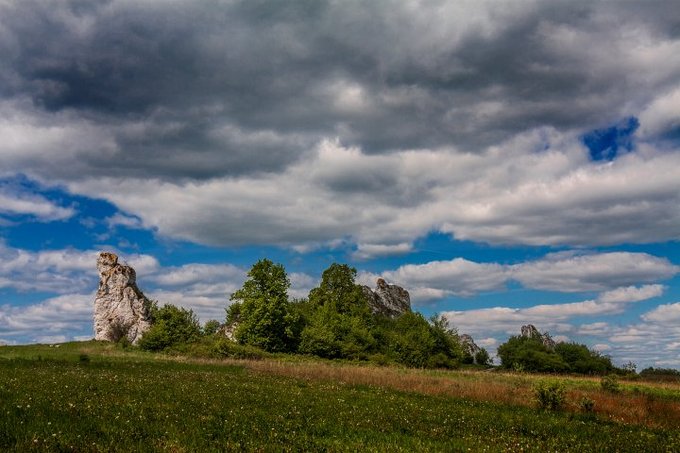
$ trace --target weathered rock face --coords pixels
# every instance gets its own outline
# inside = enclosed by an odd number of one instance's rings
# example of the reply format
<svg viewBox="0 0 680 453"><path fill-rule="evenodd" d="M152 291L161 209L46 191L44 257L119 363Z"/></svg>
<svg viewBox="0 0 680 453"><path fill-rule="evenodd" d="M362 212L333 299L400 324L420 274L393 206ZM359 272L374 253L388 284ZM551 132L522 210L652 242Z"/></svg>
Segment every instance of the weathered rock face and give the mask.
<svg viewBox="0 0 680 453"><path fill-rule="evenodd" d="M464 334L459 336L461 346L462 346L464 352L474 358L475 358L476 354L481 351L481 348L476 344L471 336L467 334Z"/></svg>
<svg viewBox="0 0 680 453"><path fill-rule="evenodd" d="M406 312L411 312L410 297L408 291L399 286L395 285L387 284L384 279L380 278L377 281L375 290L371 290L368 286L362 286L362 289L371 309L374 314L379 314L391 317L396 317Z"/></svg>
<svg viewBox="0 0 680 453"><path fill-rule="evenodd" d="M521 326L521 337L535 338L539 339L545 347L552 350L556 344L555 342L548 333L541 334L535 326L531 324Z"/></svg>
<svg viewBox="0 0 680 453"><path fill-rule="evenodd" d="M149 329L150 323L148 310L149 302L136 285L136 273L132 267L119 264L117 254L101 252L97 261L97 267L100 277L99 287L95 299L94 328L96 340L117 341L124 337L134 344L139 340L145 331Z"/></svg>

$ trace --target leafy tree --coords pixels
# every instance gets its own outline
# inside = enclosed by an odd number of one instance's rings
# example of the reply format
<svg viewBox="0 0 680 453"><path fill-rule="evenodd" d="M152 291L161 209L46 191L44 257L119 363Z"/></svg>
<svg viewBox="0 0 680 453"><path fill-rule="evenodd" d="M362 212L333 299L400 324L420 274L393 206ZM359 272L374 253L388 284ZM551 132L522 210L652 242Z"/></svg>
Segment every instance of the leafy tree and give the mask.
<svg viewBox="0 0 680 453"><path fill-rule="evenodd" d="M213 319L206 322L203 328L203 331L204 335L213 335L219 330L220 326L221 325L219 321Z"/></svg>
<svg viewBox="0 0 680 453"><path fill-rule="evenodd" d="M491 359L489 355L487 350L485 348L481 348L475 355L474 360L476 364L480 365L487 366L491 365Z"/></svg>
<svg viewBox="0 0 680 453"><path fill-rule="evenodd" d="M604 374L613 371L614 367L611 362L611 358L601 355L595 351L591 351L588 347L582 344L570 343L558 343L555 347L555 351L568 366L569 370L576 373L587 374Z"/></svg>
<svg viewBox="0 0 680 453"><path fill-rule="evenodd" d="M523 369L527 371L550 372L559 372L568 371L569 367L559 355L545 347L540 339L533 337L513 336L505 343L499 346L498 351L502 367L510 369Z"/></svg>
<svg viewBox="0 0 680 453"><path fill-rule="evenodd" d="M157 303L155 302L150 305L149 310L152 326L142 337L139 342L139 346L144 350L159 351L180 344L193 342L200 338L201 334L201 329L197 318L193 311L170 304L166 304L159 308Z"/></svg>
<svg viewBox="0 0 680 453"><path fill-rule="evenodd" d="M306 311L307 324L302 331L299 352L330 358L344 357L349 358L363 358L378 346L373 334L373 318L360 286L355 284L356 269L344 264L334 263L323 272L320 285L310 291L308 304L302 308Z"/></svg>
<svg viewBox="0 0 680 453"><path fill-rule="evenodd" d="M267 259L262 259L253 265L248 274L248 278L244 283L242 287L231 295L232 304L227 310L228 321L237 323L235 337L239 343L253 345L270 352L289 351L295 350L298 336L297 328L299 323L290 309L287 293L290 283L283 265L274 263Z"/></svg>

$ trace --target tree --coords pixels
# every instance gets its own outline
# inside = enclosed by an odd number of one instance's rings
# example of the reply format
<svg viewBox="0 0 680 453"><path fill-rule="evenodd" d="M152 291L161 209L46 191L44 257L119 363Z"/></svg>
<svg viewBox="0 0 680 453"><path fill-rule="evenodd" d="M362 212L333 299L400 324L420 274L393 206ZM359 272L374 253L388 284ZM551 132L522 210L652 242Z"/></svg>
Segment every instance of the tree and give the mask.
<svg viewBox="0 0 680 453"><path fill-rule="evenodd" d="M139 342L139 346L143 349L147 350L158 351L180 344L193 342L200 338L201 334L201 329L197 318L193 311L170 304L166 304L159 308L156 302L150 304L149 311L152 327L146 332L145 332Z"/></svg>
<svg viewBox="0 0 680 453"><path fill-rule="evenodd" d="M513 336L509 338L507 342L499 346L498 351L498 355L501 359L501 365L505 368L511 369L520 368L528 371L551 372L559 372L568 371L569 367L559 355L553 351L549 350L538 337Z"/></svg>
<svg viewBox="0 0 680 453"><path fill-rule="evenodd" d="M477 365L479 365L488 366L492 364L491 359L489 355L487 350L485 348L481 348L475 355L474 360Z"/></svg>
<svg viewBox="0 0 680 453"><path fill-rule="evenodd" d="M583 374L604 374L613 371L614 367L611 362L610 358L602 355L595 351L591 351L586 345L574 343L560 343L555 346L555 351L563 360L568 366L570 371Z"/></svg>
<svg viewBox="0 0 680 453"><path fill-rule="evenodd" d="M362 358L377 347L372 331L374 324L370 309L360 286L355 284L356 269L344 264L334 263L323 272L320 285L310 291L309 302L305 307L311 311L308 313L307 324L301 333L300 352L331 358Z"/></svg>
<svg viewBox="0 0 680 453"><path fill-rule="evenodd" d="M203 330L203 334L206 335L213 335L219 330L220 326L220 322L216 320L213 319L208 321L204 324Z"/></svg>
<svg viewBox="0 0 680 453"><path fill-rule="evenodd" d="M298 336L297 327L298 323L290 309L287 293L290 283L283 265L274 263L267 259L262 259L253 265L248 274L248 278L244 283L242 287L231 295L232 304L227 310L228 322L237 324L235 332L235 338L239 343L253 345L271 352L290 351L295 350Z"/></svg>

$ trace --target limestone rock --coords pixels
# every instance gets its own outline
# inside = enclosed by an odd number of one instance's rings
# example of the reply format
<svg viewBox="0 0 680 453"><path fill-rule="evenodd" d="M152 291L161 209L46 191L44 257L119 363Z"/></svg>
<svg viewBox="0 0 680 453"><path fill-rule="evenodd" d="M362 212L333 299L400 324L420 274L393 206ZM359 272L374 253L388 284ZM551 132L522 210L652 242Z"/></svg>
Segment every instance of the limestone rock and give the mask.
<svg viewBox="0 0 680 453"><path fill-rule="evenodd" d="M95 298L94 327L96 340L117 341L125 337L132 343L137 343L145 331L150 328L149 309L149 301L138 288L136 284L136 273L132 267L118 263L118 256L112 253L101 252L97 261L97 267L100 277L99 287Z"/></svg>
<svg viewBox="0 0 680 453"><path fill-rule="evenodd" d="M477 353L481 351L481 348L476 344L471 336L467 334L464 334L459 336L461 346L462 346L464 352L474 358L475 358Z"/></svg>
<svg viewBox="0 0 680 453"><path fill-rule="evenodd" d="M555 342L548 333L541 334L535 326L531 324L521 326L521 337L535 338L540 340L547 349L553 350L556 344Z"/></svg>
<svg viewBox="0 0 680 453"><path fill-rule="evenodd" d="M411 312L410 297L408 291L397 285L388 284L384 279L378 277L375 290L371 290L368 286L362 286L362 289L371 309L374 314L379 314L394 318L406 312Z"/></svg>

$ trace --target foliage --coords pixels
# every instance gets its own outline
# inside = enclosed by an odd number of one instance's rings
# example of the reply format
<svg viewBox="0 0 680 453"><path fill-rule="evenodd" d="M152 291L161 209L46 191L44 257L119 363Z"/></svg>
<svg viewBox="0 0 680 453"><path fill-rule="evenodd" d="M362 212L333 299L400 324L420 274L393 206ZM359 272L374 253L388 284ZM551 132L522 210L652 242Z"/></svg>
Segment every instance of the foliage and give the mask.
<svg viewBox="0 0 680 453"><path fill-rule="evenodd" d="M605 376L600 380L601 388L604 390L611 393L619 393L621 390L619 382L615 375L609 375Z"/></svg>
<svg viewBox="0 0 680 453"><path fill-rule="evenodd" d="M150 308L150 316L152 323L151 329L145 332L139 342L139 347L145 350L154 351L159 351L181 343L190 343L200 338L201 334L201 329L197 318L193 311L167 304L159 308L156 302Z"/></svg>
<svg viewBox="0 0 680 453"><path fill-rule="evenodd" d="M227 311L228 322L237 322L235 337L239 343L252 345L271 352L284 351L291 351L296 349L299 335L299 321L295 317L290 309L287 293L290 283L283 265L274 263L267 259L262 259L253 265L248 274L248 278L244 283L242 287L231 295L232 304Z"/></svg>
<svg viewBox="0 0 680 453"><path fill-rule="evenodd" d="M491 359L488 352L485 348L481 348L475 355L474 360L476 364L485 366L489 366L493 363L491 363Z"/></svg>
<svg viewBox="0 0 680 453"><path fill-rule="evenodd" d="M590 350L588 347L582 344L570 343L558 343L555 347L555 351L568 366L568 370L572 372L584 374L603 374L614 371L615 367L613 366L610 358L606 356L602 356L598 352Z"/></svg>
<svg viewBox="0 0 680 453"><path fill-rule="evenodd" d="M590 413L594 412L595 401L587 396L583 396L579 403L579 407L581 411L586 413Z"/></svg>
<svg viewBox="0 0 680 453"><path fill-rule="evenodd" d="M548 372L562 372L568 370L568 366L559 355L545 347L540 339L536 338L519 336L513 336L505 343L499 346L498 351L502 367L515 370L518 366L527 371Z"/></svg>
<svg viewBox="0 0 680 453"><path fill-rule="evenodd" d="M206 335L214 335L219 329L221 325L219 321L213 319L208 321L204 324L203 330L203 334Z"/></svg>
<svg viewBox="0 0 680 453"><path fill-rule="evenodd" d="M562 409L565 401L566 392L565 388L561 383L553 382L550 383L542 382L535 386L534 393L536 400L540 408L544 410L556 411Z"/></svg>
<svg viewBox="0 0 680 453"><path fill-rule="evenodd" d="M377 349L377 342L373 335L374 321L360 286L354 283L356 270L350 266L334 263L323 272L320 285L310 291L309 301L303 310L307 309L306 318L307 325L302 329L299 352L329 358L366 358L369 353Z"/></svg>
<svg viewBox="0 0 680 453"><path fill-rule="evenodd" d="M642 370L639 374L640 377L648 380L663 381L667 381L671 382L676 381L680 381L680 370L675 369L663 368L659 368L649 367Z"/></svg>

